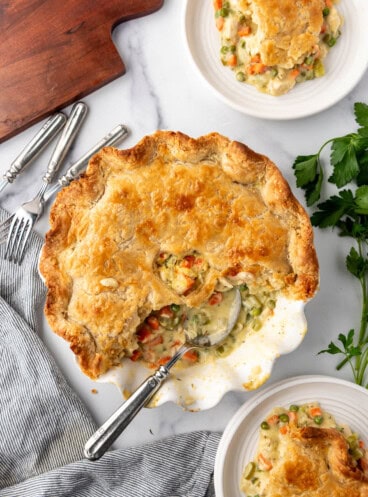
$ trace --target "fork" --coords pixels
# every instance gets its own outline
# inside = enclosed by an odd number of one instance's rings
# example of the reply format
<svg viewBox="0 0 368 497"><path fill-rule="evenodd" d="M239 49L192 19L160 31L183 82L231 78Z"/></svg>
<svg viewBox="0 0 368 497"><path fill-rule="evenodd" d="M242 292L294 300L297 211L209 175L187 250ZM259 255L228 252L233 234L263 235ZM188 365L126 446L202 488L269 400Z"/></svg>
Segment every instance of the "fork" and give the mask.
<svg viewBox="0 0 368 497"><path fill-rule="evenodd" d="M48 188L44 194L43 203L41 207L41 211L38 215L39 218L46 202L58 191L62 188L69 185L71 181L77 178L85 169L90 158L94 155L102 148L106 146L114 146L128 135L128 128L121 124L119 124L103 138L98 142L66 171L64 175L58 179L57 183ZM5 242L7 237L6 233L12 221L12 215L0 226L0 244Z"/></svg>
<svg viewBox="0 0 368 497"><path fill-rule="evenodd" d="M5 251L4 258L15 263L21 264L27 242L33 226L42 212L45 192L57 171L60 167L70 147L75 138L87 112L87 107L82 101L73 106L70 115L60 138L49 161L47 169L42 179L43 183L35 197L31 200L22 204L0 227L0 233L8 227L8 233Z"/></svg>

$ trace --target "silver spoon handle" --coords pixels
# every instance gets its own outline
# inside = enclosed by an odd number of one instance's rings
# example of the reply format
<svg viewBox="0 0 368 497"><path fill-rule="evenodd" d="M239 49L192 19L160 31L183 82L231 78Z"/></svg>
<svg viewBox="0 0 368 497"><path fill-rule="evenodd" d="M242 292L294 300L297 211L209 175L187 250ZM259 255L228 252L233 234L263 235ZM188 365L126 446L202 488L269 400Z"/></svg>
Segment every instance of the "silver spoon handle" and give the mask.
<svg viewBox="0 0 368 497"><path fill-rule="evenodd" d="M87 442L84 449L84 454L87 459L96 460L100 458L129 424L139 412L151 399L161 386L170 373L170 369L177 361L190 347L183 346L179 349L171 360L166 364L158 368L153 375L149 376L108 420L97 430Z"/></svg>
<svg viewBox="0 0 368 497"><path fill-rule="evenodd" d="M76 162L72 165L62 177L58 179L57 183L47 190L44 196L44 200L45 202L58 191L63 187L69 185L71 181L75 179L84 171L87 166L89 159L102 148L106 146L111 146L118 143L128 135L128 128L121 124L117 126L109 133L97 143Z"/></svg>
<svg viewBox="0 0 368 497"><path fill-rule="evenodd" d="M88 110L86 105L82 102L77 102L72 108L70 115L61 135L56 145L48 164L46 172L42 179L46 183L51 183L56 173L59 169L85 118Z"/></svg>
<svg viewBox="0 0 368 497"><path fill-rule="evenodd" d="M51 116L21 152L12 163L10 167L3 177L11 184L16 178L41 152L46 146L57 134L64 125L66 121L66 116L62 113L58 113Z"/></svg>

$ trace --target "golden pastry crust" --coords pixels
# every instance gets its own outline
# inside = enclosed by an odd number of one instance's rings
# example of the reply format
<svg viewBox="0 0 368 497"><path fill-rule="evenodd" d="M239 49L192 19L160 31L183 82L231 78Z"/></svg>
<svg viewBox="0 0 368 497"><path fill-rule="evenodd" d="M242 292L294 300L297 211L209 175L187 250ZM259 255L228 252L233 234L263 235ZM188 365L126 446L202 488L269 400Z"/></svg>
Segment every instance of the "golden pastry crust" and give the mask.
<svg viewBox="0 0 368 497"><path fill-rule="evenodd" d="M251 0L250 4L253 11L253 22L259 27L256 34L259 44L259 53L264 64L271 66L275 65L288 68L293 67L296 63L301 63L306 56L313 52L313 47L318 44L323 21L322 11L325 5L324 0Z"/></svg>
<svg viewBox="0 0 368 497"><path fill-rule="evenodd" d="M336 428L323 428L307 427L292 430L285 436L283 451L284 455L276 466L272 469L267 487L269 495L281 495L285 497L368 497L368 475L354 461L349 452L348 442Z"/></svg>
<svg viewBox="0 0 368 497"><path fill-rule="evenodd" d="M308 216L292 194L288 185L275 165L267 158L254 152L244 145L214 133L195 139L180 133L159 131L142 139L135 147L128 150L105 148L93 157L84 176L59 193L50 213L50 228L40 260L40 269L48 289L45 312L51 328L69 342L84 372L94 378L120 362L123 356L137 346L135 332L137 327L150 312L173 303L194 307L206 301L212 293L219 278L232 272L245 272L249 286L278 290L291 299L307 300L313 296L318 286L318 265L313 243L313 234ZM161 252L183 255L194 250L204 257L210 266L203 284L187 295L178 295L161 280L155 268L155 261Z"/></svg>

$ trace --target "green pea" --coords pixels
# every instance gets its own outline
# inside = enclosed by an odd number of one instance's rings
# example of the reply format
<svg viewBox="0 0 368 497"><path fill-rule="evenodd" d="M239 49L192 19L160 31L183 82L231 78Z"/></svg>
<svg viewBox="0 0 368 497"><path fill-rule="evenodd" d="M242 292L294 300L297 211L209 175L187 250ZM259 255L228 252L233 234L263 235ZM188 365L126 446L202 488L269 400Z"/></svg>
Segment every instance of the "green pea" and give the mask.
<svg viewBox="0 0 368 497"><path fill-rule="evenodd" d="M352 452L352 455L355 460L361 459L364 455L364 451L359 448L355 448Z"/></svg>
<svg viewBox="0 0 368 497"><path fill-rule="evenodd" d="M290 405L289 410L289 411L293 412L297 412L299 410L299 406L297 405Z"/></svg>
<svg viewBox="0 0 368 497"><path fill-rule="evenodd" d="M249 462L245 468L244 470L243 477L248 480L250 480L255 472L256 466L254 462Z"/></svg>
<svg viewBox="0 0 368 497"><path fill-rule="evenodd" d="M235 45L231 45L229 48L229 50L232 54L233 53L236 51L236 46Z"/></svg>
<svg viewBox="0 0 368 497"><path fill-rule="evenodd" d="M332 37L330 37L329 41L327 43L328 46L331 47L335 45L337 40L336 38Z"/></svg>
<svg viewBox="0 0 368 497"><path fill-rule="evenodd" d="M313 418L314 422L318 425L321 425L322 424L324 419L323 416L316 416Z"/></svg>
<svg viewBox="0 0 368 497"><path fill-rule="evenodd" d="M220 51L222 54L226 54L229 50L229 47L225 45L221 47Z"/></svg>
<svg viewBox="0 0 368 497"><path fill-rule="evenodd" d="M270 428L269 424L265 421L263 421L260 426L261 426L261 429L266 430L270 429Z"/></svg>
<svg viewBox="0 0 368 497"><path fill-rule="evenodd" d="M225 7L224 7L219 10L219 16L223 17L227 17L229 14L229 9Z"/></svg>
<svg viewBox="0 0 368 497"><path fill-rule="evenodd" d="M276 68L272 68L270 72L272 78L276 77L278 74L278 70Z"/></svg>
<svg viewBox="0 0 368 497"><path fill-rule="evenodd" d="M246 45L246 43L244 39L241 43L241 48L245 49Z"/></svg>
<svg viewBox="0 0 368 497"><path fill-rule="evenodd" d="M281 415L280 413L279 418L281 422L285 422L285 423L289 422L289 416L285 413L282 414Z"/></svg>
<svg viewBox="0 0 368 497"><path fill-rule="evenodd" d="M173 312L178 312L180 309L180 305L176 304L171 304L171 306L170 307Z"/></svg>
<svg viewBox="0 0 368 497"><path fill-rule="evenodd" d="M262 310L262 308L260 307L256 308L251 309L250 313L252 317L259 316L261 314Z"/></svg>
<svg viewBox="0 0 368 497"><path fill-rule="evenodd" d="M327 7L323 9L322 14L323 12L323 17L327 17L330 13L330 9Z"/></svg>
<svg viewBox="0 0 368 497"><path fill-rule="evenodd" d="M238 72L236 75L236 79L241 82L245 81L245 74L242 72Z"/></svg>
<svg viewBox="0 0 368 497"><path fill-rule="evenodd" d="M248 286L245 284L241 284L239 288L240 288L240 291L246 291L248 290Z"/></svg>
<svg viewBox="0 0 368 497"><path fill-rule="evenodd" d="M313 56L308 56L307 58L306 56L305 63L306 65L310 65L312 64L314 60Z"/></svg>

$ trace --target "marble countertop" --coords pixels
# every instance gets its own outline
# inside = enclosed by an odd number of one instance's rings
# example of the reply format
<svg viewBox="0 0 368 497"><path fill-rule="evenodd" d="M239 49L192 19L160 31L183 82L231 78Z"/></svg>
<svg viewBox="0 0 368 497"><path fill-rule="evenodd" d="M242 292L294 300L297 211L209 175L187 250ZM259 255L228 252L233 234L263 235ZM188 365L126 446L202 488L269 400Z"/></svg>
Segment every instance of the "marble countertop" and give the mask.
<svg viewBox="0 0 368 497"><path fill-rule="evenodd" d="M278 166L290 184L295 195L304 204L303 193L296 188L292 165L295 156L315 153L327 139L348 133L356 128L353 113L353 103L357 101L367 102L368 72L350 94L333 107L319 114L299 120L287 121L267 121L247 116L229 108L212 93L192 64L185 44L183 24L183 2L179 0L167 0L159 11L149 16L127 22L114 29L113 39L126 65L126 74L85 98L89 113L78 138L66 161L65 168L72 163L118 123L125 123L130 129L129 137L119 147L131 147L145 135L160 129L178 130L195 137L214 131L245 143L256 151L270 157ZM307 374L323 374L351 380L350 370L346 368L339 372L335 371L336 357L316 354L340 333L360 324L360 296L358 287L345 269L344 259L350 248L350 240L338 238L336 232L315 230L315 241L321 269L320 293L305 307L309 330L301 346L293 352L278 359L268 384L293 376ZM237 409L252 396L253 392L232 392L227 394L217 406L207 411L190 413L170 403L154 409L144 409L119 439L115 446L124 447L182 432L201 429L222 431ZM39 333L70 383L86 404L98 423L102 423L122 402L122 397L114 385L94 383L81 373L64 341L52 333L44 320ZM13 210L23 201L33 197L38 189L50 152L49 147L30 168L14 185L4 190L0 197L1 205L9 211ZM36 125L0 145L0 173L3 173L40 126ZM35 229L42 235L48 230L48 214L47 209Z"/></svg>

